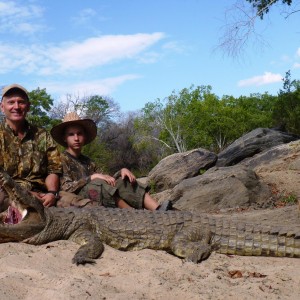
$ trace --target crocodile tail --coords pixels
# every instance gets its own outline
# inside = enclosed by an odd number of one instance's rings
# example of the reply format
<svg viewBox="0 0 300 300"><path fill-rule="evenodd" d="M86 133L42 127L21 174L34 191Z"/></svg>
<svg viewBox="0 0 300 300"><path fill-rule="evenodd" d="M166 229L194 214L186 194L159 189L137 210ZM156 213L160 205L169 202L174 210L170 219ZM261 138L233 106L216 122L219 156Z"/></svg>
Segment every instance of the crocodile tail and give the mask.
<svg viewBox="0 0 300 300"><path fill-rule="evenodd" d="M243 223L239 222L231 222L220 220L214 224L213 229L214 234L211 241L212 248L219 253L246 256L261 256L284 257L300 258L300 231L293 231L283 228Z"/></svg>

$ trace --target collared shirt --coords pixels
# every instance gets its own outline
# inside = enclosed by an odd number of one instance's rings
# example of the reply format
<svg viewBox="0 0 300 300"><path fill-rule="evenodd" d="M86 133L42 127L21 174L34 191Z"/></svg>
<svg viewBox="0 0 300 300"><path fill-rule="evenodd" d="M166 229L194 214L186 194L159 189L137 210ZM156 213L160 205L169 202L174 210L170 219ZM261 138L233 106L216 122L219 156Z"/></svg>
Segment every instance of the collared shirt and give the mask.
<svg viewBox="0 0 300 300"><path fill-rule="evenodd" d="M81 153L79 157L75 157L66 151L64 151L61 155L62 164L63 168L63 174L60 181L62 190L70 192L77 193L91 180L90 175L97 173L101 173L101 170L97 170L95 163L88 157L82 154Z"/></svg>
<svg viewBox="0 0 300 300"><path fill-rule="evenodd" d="M45 178L50 174L62 174L62 168L59 151L58 151L57 146L51 136L45 129L34 126L26 122L26 129L24 137L21 140L8 125L7 123L3 122L0 126L0 167L4 169L14 180L28 190L46 191Z"/></svg>

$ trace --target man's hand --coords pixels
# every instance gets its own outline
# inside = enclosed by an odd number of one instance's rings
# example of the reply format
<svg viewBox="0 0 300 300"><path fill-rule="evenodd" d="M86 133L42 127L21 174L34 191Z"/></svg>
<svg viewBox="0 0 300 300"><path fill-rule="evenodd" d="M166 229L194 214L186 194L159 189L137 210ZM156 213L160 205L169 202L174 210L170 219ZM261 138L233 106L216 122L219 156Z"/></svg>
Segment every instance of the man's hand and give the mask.
<svg viewBox="0 0 300 300"><path fill-rule="evenodd" d="M50 207L55 205L57 201L57 200L54 194L50 193L45 193L47 194L42 194L43 204L46 207Z"/></svg>
<svg viewBox="0 0 300 300"><path fill-rule="evenodd" d="M46 207L50 207L55 205L57 200L54 194L50 193L40 193L31 191L30 193L34 196Z"/></svg>

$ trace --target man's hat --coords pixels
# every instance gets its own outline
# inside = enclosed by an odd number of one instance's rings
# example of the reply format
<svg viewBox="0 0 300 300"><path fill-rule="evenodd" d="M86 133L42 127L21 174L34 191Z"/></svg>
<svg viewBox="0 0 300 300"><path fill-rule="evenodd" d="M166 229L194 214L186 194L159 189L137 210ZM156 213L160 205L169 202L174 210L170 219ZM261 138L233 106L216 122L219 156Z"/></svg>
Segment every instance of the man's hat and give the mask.
<svg viewBox="0 0 300 300"><path fill-rule="evenodd" d="M29 100L28 91L22 86L18 84L10 84L12 85L8 85L4 87L3 86L2 93L2 100L4 96L12 92L13 91L18 91L25 95L27 99L28 100Z"/></svg>
<svg viewBox="0 0 300 300"><path fill-rule="evenodd" d="M92 142L95 138L97 134L97 129L96 125L94 121L90 119L82 119L78 116L76 112L72 112L66 114L62 122L62 123L59 124L53 127L50 132L54 140L61 145L67 148L67 144L64 140L64 136L65 130L68 126L73 125L79 125L83 127L86 133L86 137L85 144Z"/></svg>

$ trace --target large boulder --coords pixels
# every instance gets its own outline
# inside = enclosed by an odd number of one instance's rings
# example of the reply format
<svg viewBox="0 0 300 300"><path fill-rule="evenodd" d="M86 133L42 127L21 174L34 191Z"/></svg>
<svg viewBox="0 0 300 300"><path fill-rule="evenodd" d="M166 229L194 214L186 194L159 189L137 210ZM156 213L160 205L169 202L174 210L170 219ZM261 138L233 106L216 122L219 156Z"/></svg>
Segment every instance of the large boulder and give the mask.
<svg viewBox="0 0 300 300"><path fill-rule="evenodd" d="M224 166L231 166L236 164L247 158L251 157L258 153L271 148L275 146L297 140L299 136L266 128L257 128L233 142L231 145L218 154L218 160L215 165L219 167Z"/></svg>
<svg viewBox="0 0 300 300"><path fill-rule="evenodd" d="M185 179L193 177L199 175L200 170L204 171L208 169L215 164L217 159L217 155L211 152L204 149L197 149L182 153L177 153L164 158L151 170L148 176L148 182L150 186L155 188L155 192L160 192L167 189L172 188Z"/></svg>
<svg viewBox="0 0 300 300"><path fill-rule="evenodd" d="M175 207L182 210L186 210L208 212L219 210L221 209L254 207L264 207L270 205L272 202L272 195L270 190L267 185L261 182L254 171L245 167L240 165L229 167L213 167L204 174L196 177L184 180L170 191L168 191L168 198L173 201Z"/></svg>

